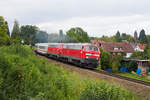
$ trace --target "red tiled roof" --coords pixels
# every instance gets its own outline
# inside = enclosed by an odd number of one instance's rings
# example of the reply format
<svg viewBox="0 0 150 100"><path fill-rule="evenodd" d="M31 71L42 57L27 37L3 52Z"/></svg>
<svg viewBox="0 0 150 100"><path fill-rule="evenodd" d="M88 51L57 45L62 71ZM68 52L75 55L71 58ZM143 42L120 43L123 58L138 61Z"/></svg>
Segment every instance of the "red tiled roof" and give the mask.
<svg viewBox="0 0 150 100"><path fill-rule="evenodd" d="M101 47L104 51L113 52L126 52L124 53L130 52L134 52L134 50L131 44L127 42L105 42L99 41L101 42L98 41L94 41L97 43L95 44L101 43L100 49ZM118 50L113 49L115 48L118 48ZM93 40L92 42L94 42Z"/></svg>
<svg viewBox="0 0 150 100"><path fill-rule="evenodd" d="M146 48L146 44L139 44L141 43L137 44L140 49L144 50Z"/></svg>

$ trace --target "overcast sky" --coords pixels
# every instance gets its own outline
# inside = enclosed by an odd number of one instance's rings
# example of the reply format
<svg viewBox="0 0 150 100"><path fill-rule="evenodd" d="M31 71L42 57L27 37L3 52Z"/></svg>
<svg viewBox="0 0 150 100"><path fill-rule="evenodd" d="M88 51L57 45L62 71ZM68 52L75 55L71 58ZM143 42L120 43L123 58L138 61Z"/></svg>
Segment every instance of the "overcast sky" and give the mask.
<svg viewBox="0 0 150 100"><path fill-rule="evenodd" d="M91 36L100 36L105 35L110 36L114 35L119 29L121 33L127 33L133 35L133 34L136 29L138 33L139 33L141 29L145 29L146 33L150 35L150 0L0 0L0 15L5 17L9 24L11 30L15 18L19 21L20 25L25 25L29 24L32 25L36 25L41 29L46 31L49 33L58 32L60 28L61 29L65 32L71 28L72 27L80 27L84 29Z"/></svg>

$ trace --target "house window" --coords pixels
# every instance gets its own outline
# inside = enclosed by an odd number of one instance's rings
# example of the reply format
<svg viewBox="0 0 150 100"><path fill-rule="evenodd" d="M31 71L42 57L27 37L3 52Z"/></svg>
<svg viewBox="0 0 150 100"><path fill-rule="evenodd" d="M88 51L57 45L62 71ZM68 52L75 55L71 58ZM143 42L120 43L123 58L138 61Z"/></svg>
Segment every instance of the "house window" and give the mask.
<svg viewBox="0 0 150 100"><path fill-rule="evenodd" d="M115 47L114 50L119 50L119 49Z"/></svg>
<svg viewBox="0 0 150 100"><path fill-rule="evenodd" d="M120 48L115 47L114 50L122 50L121 46Z"/></svg>
<svg viewBox="0 0 150 100"><path fill-rule="evenodd" d="M121 55L121 53L118 53L118 55Z"/></svg>

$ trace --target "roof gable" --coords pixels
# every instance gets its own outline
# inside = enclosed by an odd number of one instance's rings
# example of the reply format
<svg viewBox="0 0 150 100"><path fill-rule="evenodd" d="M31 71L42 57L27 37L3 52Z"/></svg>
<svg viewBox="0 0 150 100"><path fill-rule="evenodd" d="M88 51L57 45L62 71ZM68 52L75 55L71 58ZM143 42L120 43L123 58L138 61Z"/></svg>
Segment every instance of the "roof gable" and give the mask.
<svg viewBox="0 0 150 100"><path fill-rule="evenodd" d="M108 42L96 41L95 39L96 44L102 43L101 44L100 49L101 47L104 51L113 52L126 52L124 53L130 52L134 52L134 50L131 44L127 42ZM117 48L119 49L114 49ZM94 42L93 40L92 42Z"/></svg>
<svg viewBox="0 0 150 100"><path fill-rule="evenodd" d="M146 48L146 44L139 44L141 43L137 44L138 47L143 50Z"/></svg>

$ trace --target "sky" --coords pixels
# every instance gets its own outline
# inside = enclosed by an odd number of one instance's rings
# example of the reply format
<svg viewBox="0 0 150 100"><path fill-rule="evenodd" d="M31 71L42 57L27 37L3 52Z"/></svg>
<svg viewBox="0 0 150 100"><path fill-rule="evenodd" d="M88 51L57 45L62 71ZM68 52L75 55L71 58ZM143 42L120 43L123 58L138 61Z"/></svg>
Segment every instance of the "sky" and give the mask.
<svg viewBox="0 0 150 100"><path fill-rule="evenodd" d="M60 28L61 29L65 32L64 33L73 27L80 27L87 32L89 36L95 37L99 37L104 35L106 36L110 36L115 35L118 30L122 33L125 33L133 35L135 30L139 33L141 29L145 30L147 35L150 35L150 0L0 0L0 15L4 17L8 22L11 31L12 29L13 23L15 19L19 22L20 26L23 25L34 25L38 26L41 30L47 31L49 33L54 33L59 32Z"/></svg>

